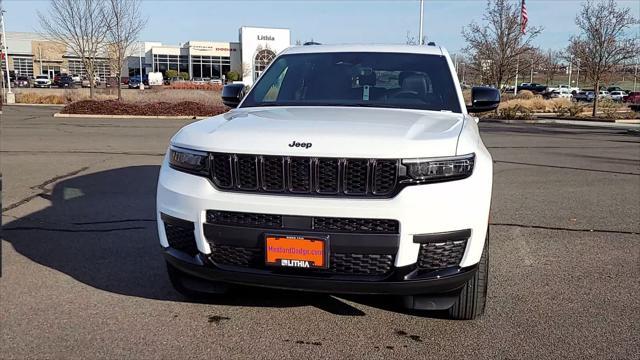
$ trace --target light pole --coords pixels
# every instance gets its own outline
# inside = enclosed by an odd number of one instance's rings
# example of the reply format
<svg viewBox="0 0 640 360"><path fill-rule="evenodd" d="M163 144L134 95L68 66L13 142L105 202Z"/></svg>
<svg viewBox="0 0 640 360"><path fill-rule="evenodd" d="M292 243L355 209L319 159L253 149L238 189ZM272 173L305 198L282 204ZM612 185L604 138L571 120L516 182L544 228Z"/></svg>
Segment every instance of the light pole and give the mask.
<svg viewBox="0 0 640 360"><path fill-rule="evenodd" d="M423 30L424 4L424 0L420 0L420 17L419 36L419 45L424 45L423 40Z"/></svg>
<svg viewBox="0 0 640 360"><path fill-rule="evenodd" d="M139 49L140 47L139 53L139 57L140 75L140 79L139 88L140 90L144 90L143 78L142 71L142 52L143 50L142 45L139 41Z"/></svg>
<svg viewBox="0 0 640 360"><path fill-rule="evenodd" d="M638 63L636 60L634 75L634 81L633 90L635 93L636 89L637 78L638 68Z"/></svg>
<svg viewBox="0 0 640 360"><path fill-rule="evenodd" d="M577 69L576 84L576 88L579 88L579 84L580 70L580 60L578 57L577 62ZM570 83L569 85L571 85Z"/></svg>
<svg viewBox="0 0 640 360"><path fill-rule="evenodd" d="M572 65L573 59L571 55L570 57L568 73L568 86L571 87L571 81L572 69Z"/></svg>
<svg viewBox="0 0 640 360"><path fill-rule="evenodd" d="M6 41L6 37L4 21L4 10L0 10L0 22L2 25L2 39L4 58L5 67L6 75L6 81L7 87L6 100L7 104L11 104L15 103L15 96L12 92L11 89L10 76L8 62L9 61Z"/></svg>

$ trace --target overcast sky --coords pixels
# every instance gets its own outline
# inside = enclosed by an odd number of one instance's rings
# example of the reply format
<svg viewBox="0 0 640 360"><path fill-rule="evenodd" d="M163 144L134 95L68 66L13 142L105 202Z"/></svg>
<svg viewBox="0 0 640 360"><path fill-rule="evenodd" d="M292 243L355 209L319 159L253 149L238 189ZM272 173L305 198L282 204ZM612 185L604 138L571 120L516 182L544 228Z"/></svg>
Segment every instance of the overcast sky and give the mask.
<svg viewBox="0 0 640 360"><path fill-rule="evenodd" d="M283 27L291 30L292 42L314 40L323 43L405 43L408 30L417 38L419 23L419 0L294 1L241 1L189 1L143 0L143 10L149 20L141 40L176 44L192 40L237 41L239 26ZM460 35L462 27L473 20L480 22L486 5L486 0L425 0L425 33L430 41L434 41L454 52L463 47L464 42ZM536 42L540 47L557 49L566 47L568 38L576 31L574 20L582 1L570 0L527 0L529 24L535 26L543 26L545 30ZM7 31L36 31L38 26L35 10L46 11L48 5L46 0L4 0ZM619 5L631 8L635 17L640 19L640 0L618 0ZM633 31L636 35L640 34L640 26L636 26Z"/></svg>

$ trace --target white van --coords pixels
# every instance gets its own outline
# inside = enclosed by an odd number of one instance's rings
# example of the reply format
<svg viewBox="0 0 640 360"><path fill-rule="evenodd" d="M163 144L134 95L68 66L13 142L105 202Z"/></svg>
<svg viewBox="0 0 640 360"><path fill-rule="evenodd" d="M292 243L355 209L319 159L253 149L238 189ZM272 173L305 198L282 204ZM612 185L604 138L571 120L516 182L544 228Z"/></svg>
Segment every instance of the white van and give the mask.
<svg viewBox="0 0 640 360"><path fill-rule="evenodd" d="M162 72L152 72L148 74L148 85L151 86L159 86L163 85L164 81Z"/></svg>

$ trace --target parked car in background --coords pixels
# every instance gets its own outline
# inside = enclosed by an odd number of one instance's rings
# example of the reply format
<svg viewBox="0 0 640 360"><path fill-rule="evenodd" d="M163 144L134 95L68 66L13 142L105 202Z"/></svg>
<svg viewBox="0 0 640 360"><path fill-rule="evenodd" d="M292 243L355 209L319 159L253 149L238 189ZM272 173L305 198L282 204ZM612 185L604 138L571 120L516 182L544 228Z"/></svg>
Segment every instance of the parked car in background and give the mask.
<svg viewBox="0 0 640 360"><path fill-rule="evenodd" d="M640 92L631 92L622 100L627 103L639 103L640 105Z"/></svg>
<svg viewBox="0 0 640 360"><path fill-rule="evenodd" d="M17 87L29 88L31 86L31 82L28 76L22 76L18 75L14 83L14 86Z"/></svg>
<svg viewBox="0 0 640 360"><path fill-rule="evenodd" d="M540 84L536 83L522 83L517 87L517 91L527 90L532 92L536 94L542 93L547 91L548 87L545 85Z"/></svg>
<svg viewBox="0 0 640 360"><path fill-rule="evenodd" d="M548 92L548 98L560 98L571 99L573 96L569 89L567 88L561 88Z"/></svg>
<svg viewBox="0 0 640 360"><path fill-rule="evenodd" d="M192 79L192 83L198 85L203 85L207 83L211 79L200 77L195 77Z"/></svg>
<svg viewBox="0 0 640 360"><path fill-rule="evenodd" d="M81 85L82 81L82 79L80 75L74 74L72 75L71 76L74 84Z"/></svg>
<svg viewBox="0 0 640 360"><path fill-rule="evenodd" d="M618 91L624 92L626 94L630 91L626 90L625 90L617 86L610 86L612 87L608 87L605 89L609 92Z"/></svg>
<svg viewBox="0 0 640 360"><path fill-rule="evenodd" d="M55 74L52 81L52 85L54 86L58 86L59 81L61 76L61 74Z"/></svg>
<svg viewBox="0 0 640 360"><path fill-rule="evenodd" d="M72 76L66 75L64 75L59 78L57 86L61 88L73 88L75 84L74 80L73 80Z"/></svg>
<svg viewBox="0 0 640 360"><path fill-rule="evenodd" d="M131 88L139 88L141 82L141 78L140 75L135 75L131 77L130 76L128 83L128 87ZM142 82L145 86L149 86L148 76L143 74L142 78Z"/></svg>
<svg viewBox="0 0 640 360"><path fill-rule="evenodd" d="M147 79L147 83L144 85L155 86L159 86L163 85L164 81L163 74L160 72L152 72L148 74Z"/></svg>
<svg viewBox="0 0 640 360"><path fill-rule="evenodd" d="M598 98L599 100L606 99L611 99L610 93L608 91L604 90L600 90L599 93Z"/></svg>
<svg viewBox="0 0 640 360"><path fill-rule="evenodd" d="M223 83L221 79L211 79L210 81L209 79L209 84L216 85L222 85Z"/></svg>
<svg viewBox="0 0 640 360"><path fill-rule="evenodd" d="M592 91L580 91L573 96L573 100L577 102L589 102L593 101L595 97L595 93Z"/></svg>
<svg viewBox="0 0 640 360"><path fill-rule="evenodd" d="M629 94L624 100L632 110L639 111L640 111L640 92L630 92Z"/></svg>
<svg viewBox="0 0 640 360"><path fill-rule="evenodd" d="M618 102L622 102L627 95L626 92L619 90L614 90L609 93L612 100Z"/></svg>
<svg viewBox="0 0 640 360"><path fill-rule="evenodd" d="M560 84L560 85L548 87L548 91L552 91L565 89L570 93L574 94L580 91L581 90L577 87L572 87L568 85L564 84Z"/></svg>
<svg viewBox="0 0 640 360"><path fill-rule="evenodd" d="M183 78L179 77L174 77L168 80L170 84L179 83L183 83L186 81Z"/></svg>
<svg viewBox="0 0 640 360"><path fill-rule="evenodd" d="M34 84L34 87L46 88L50 88L52 84L51 80L48 75L38 75L35 80L33 86Z"/></svg>

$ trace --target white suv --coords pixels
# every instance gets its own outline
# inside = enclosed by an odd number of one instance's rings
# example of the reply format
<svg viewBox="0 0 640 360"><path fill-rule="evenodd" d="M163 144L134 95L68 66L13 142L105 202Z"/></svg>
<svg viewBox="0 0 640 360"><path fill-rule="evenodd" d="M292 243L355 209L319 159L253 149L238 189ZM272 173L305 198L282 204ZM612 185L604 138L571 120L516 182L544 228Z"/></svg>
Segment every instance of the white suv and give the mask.
<svg viewBox="0 0 640 360"><path fill-rule="evenodd" d="M52 83L51 84L51 80L48 75L40 75L36 76L33 86L36 87L43 87L50 88Z"/></svg>
<svg viewBox="0 0 640 360"><path fill-rule="evenodd" d="M335 46L315 45L289 48L278 56L245 96L243 84L228 84L223 90L223 101L235 110L185 126L173 137L160 172L157 194L157 213L159 237L174 287L188 297L227 291L229 283L330 293L401 295L408 308L430 310L448 309L452 319L471 319L483 313L487 288L488 264L488 223L492 185L492 158L479 137L477 120L466 112L494 110L500 100L497 89L482 87L472 88L472 104L465 106L453 65L445 49L434 46Z"/></svg>

